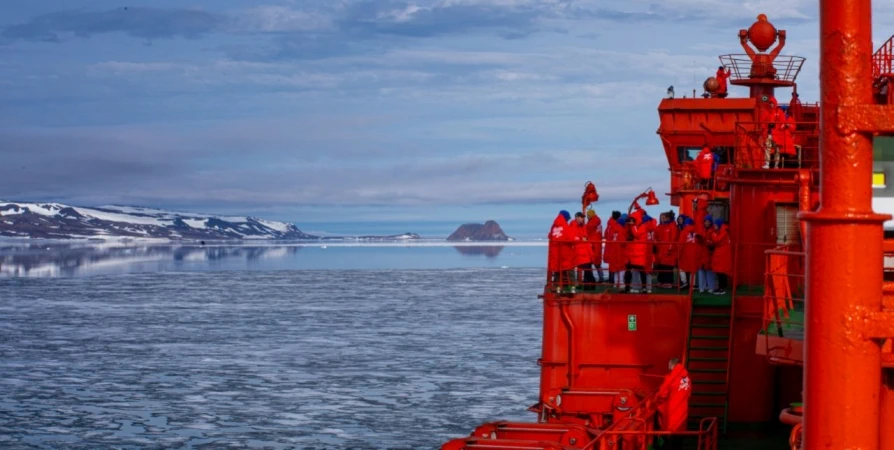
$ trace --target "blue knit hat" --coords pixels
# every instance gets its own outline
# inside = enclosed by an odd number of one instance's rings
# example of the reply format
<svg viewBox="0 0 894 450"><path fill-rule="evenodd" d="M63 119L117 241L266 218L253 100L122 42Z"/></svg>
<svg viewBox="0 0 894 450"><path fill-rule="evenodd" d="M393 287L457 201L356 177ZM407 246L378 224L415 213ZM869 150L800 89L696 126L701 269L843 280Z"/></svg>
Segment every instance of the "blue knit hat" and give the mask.
<svg viewBox="0 0 894 450"><path fill-rule="evenodd" d="M628 219L628 215L623 213L617 221L621 226L626 225L627 219Z"/></svg>
<svg viewBox="0 0 894 450"><path fill-rule="evenodd" d="M713 223L714 221L713 217L710 215L706 215L708 216L705 216L704 220Z"/></svg>
<svg viewBox="0 0 894 450"><path fill-rule="evenodd" d="M643 223L649 222L650 221L654 221L654 218L653 218L647 214L644 214L643 219Z"/></svg>
<svg viewBox="0 0 894 450"><path fill-rule="evenodd" d="M565 210L561 210L559 214L564 217L564 218L566 221L570 221L571 216L569 212Z"/></svg>
<svg viewBox="0 0 894 450"><path fill-rule="evenodd" d="M721 218L719 218L715 220L714 223L717 227L720 227L725 223L723 219Z"/></svg>

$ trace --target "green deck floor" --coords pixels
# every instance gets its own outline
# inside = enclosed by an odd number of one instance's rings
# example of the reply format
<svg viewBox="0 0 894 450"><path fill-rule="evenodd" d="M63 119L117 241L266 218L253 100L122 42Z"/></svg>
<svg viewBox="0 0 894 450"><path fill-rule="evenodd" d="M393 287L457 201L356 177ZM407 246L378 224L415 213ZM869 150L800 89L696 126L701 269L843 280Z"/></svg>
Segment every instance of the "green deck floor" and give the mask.
<svg viewBox="0 0 894 450"><path fill-rule="evenodd" d="M762 330L762 334L768 334L774 336L779 336L779 331L781 327L783 337L798 339L799 338L803 339L804 327L804 311L801 309L797 309L789 312L789 318L784 317L784 313L780 310L781 324L777 324L775 320L771 320L766 330Z"/></svg>

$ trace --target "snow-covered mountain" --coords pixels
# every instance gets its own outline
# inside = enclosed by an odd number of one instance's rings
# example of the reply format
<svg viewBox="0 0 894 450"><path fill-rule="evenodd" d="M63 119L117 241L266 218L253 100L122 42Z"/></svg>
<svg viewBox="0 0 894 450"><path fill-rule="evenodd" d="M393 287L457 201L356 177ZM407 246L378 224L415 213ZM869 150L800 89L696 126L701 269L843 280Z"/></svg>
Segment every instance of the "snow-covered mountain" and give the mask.
<svg viewBox="0 0 894 450"><path fill-rule="evenodd" d="M28 203L0 201L0 236L59 239L78 238L101 238L118 237L219 240L248 239L316 240L321 238L303 232L292 224L249 217L227 216L174 212L140 207L106 206L90 208L69 206L57 203Z"/></svg>

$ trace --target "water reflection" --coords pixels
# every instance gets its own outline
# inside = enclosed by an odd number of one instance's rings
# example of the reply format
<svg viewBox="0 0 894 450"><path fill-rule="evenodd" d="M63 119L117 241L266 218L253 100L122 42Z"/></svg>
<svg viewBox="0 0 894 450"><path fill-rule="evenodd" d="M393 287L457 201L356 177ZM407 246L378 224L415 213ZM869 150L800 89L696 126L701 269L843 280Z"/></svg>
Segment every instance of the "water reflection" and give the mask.
<svg viewBox="0 0 894 450"><path fill-rule="evenodd" d="M482 267L502 268L513 267L543 267L546 259L546 246L540 242L516 243L509 245L453 245L435 241L412 243L318 243L314 244L281 242L211 243L203 246L199 243L155 242L116 242L112 243L47 241L40 242L0 241L0 277L63 277L156 272L313 270L445 269Z"/></svg>
<svg viewBox="0 0 894 450"><path fill-rule="evenodd" d="M462 255L473 256L484 256L488 258L496 258L503 250L505 246L454 246L454 249Z"/></svg>
<svg viewBox="0 0 894 450"><path fill-rule="evenodd" d="M0 276L13 277L51 277L80 275L93 272L100 273L176 269L186 264L199 264L213 267L225 261L240 261L246 265L269 259L283 258L297 253L301 248L297 246L274 246L260 247L238 246L212 247L197 244L191 245L147 245L60 243L0 244Z"/></svg>

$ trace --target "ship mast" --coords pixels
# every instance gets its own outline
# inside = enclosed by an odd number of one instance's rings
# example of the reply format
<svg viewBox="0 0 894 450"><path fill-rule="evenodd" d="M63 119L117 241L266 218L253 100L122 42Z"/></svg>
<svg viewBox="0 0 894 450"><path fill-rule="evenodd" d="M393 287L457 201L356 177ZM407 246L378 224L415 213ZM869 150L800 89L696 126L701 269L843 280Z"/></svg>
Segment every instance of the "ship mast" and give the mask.
<svg viewBox="0 0 894 450"><path fill-rule="evenodd" d="M785 30L778 30L768 20L766 15L760 14L755 22L747 29L740 29L739 34L740 43L746 53L726 55L720 57L722 64L731 70L730 84L749 87L751 98L761 100L765 97L772 97L776 88L796 87L796 80L805 59L798 56L780 55L781 50L785 47L786 36ZM776 44L772 50L769 49Z"/></svg>

